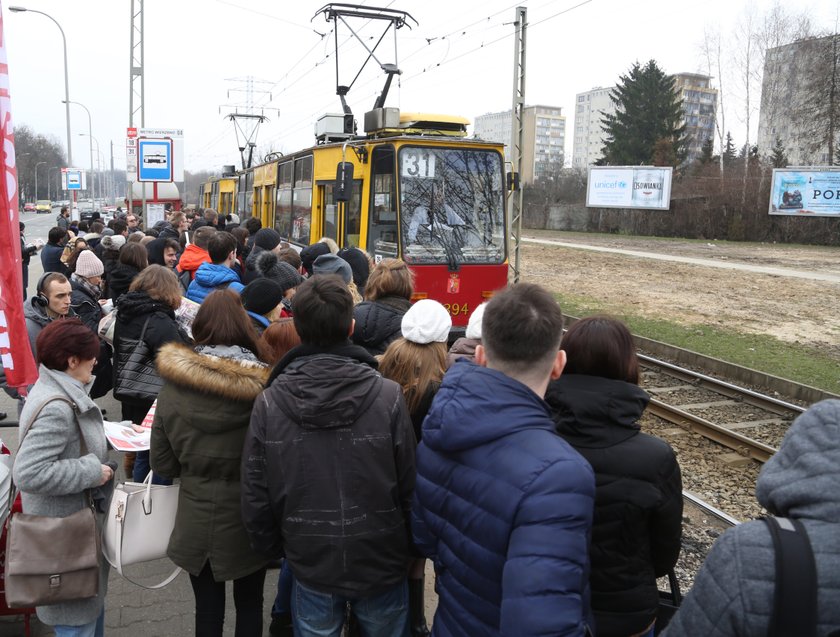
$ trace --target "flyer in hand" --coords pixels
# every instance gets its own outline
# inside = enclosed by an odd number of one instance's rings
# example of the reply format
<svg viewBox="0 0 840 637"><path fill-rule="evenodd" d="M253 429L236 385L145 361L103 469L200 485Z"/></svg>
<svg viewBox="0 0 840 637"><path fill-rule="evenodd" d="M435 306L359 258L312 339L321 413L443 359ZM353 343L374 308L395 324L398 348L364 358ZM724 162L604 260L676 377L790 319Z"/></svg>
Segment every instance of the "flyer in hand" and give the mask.
<svg viewBox="0 0 840 637"><path fill-rule="evenodd" d="M200 306L200 304L183 297L179 308L175 310L175 317L180 326L185 330L190 337L192 337L191 327Z"/></svg>
<svg viewBox="0 0 840 637"><path fill-rule="evenodd" d="M104 431L107 439L115 450L123 452L132 452L150 450L150 438L152 425L156 408L156 400L140 425L143 431L138 431L134 428L123 423L116 422L104 421Z"/></svg>

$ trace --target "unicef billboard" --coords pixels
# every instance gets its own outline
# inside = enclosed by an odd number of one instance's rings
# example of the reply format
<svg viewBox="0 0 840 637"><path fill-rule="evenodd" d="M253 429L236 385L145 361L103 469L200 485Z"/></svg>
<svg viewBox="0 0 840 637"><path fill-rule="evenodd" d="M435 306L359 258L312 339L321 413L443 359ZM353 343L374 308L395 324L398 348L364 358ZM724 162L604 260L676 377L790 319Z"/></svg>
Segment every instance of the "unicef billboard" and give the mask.
<svg viewBox="0 0 840 637"><path fill-rule="evenodd" d="M769 213L773 215L809 215L840 216L840 168L818 167L806 167L802 168L773 169Z"/></svg>
<svg viewBox="0 0 840 637"><path fill-rule="evenodd" d="M632 167L606 167L591 166L588 172L586 207L669 210L672 175L673 168L667 167L636 166Z"/></svg>

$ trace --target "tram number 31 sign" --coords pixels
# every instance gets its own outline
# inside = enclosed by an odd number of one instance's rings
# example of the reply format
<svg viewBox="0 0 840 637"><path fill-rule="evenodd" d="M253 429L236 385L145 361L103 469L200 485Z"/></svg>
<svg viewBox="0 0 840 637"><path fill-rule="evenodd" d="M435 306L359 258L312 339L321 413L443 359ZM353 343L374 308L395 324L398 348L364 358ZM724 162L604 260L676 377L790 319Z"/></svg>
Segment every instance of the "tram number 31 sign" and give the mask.
<svg viewBox="0 0 840 637"><path fill-rule="evenodd" d="M435 177L436 156L427 150L419 149L408 149L401 152L402 172L402 176L412 178L427 179Z"/></svg>

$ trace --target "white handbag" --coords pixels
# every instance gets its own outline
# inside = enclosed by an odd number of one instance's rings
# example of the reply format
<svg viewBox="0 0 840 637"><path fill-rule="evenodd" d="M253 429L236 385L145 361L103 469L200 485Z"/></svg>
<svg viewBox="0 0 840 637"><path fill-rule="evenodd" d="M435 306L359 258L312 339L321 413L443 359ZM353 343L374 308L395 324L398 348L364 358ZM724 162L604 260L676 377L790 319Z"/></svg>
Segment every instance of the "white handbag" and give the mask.
<svg viewBox="0 0 840 637"><path fill-rule="evenodd" d="M151 470L143 483L127 482L116 486L103 531L102 548L104 557L121 575L133 583L148 589L162 588L172 582L183 569L178 568L159 584L148 586L135 581L123 573L124 567L166 557L167 548L174 525L178 506L180 485L153 485Z"/></svg>

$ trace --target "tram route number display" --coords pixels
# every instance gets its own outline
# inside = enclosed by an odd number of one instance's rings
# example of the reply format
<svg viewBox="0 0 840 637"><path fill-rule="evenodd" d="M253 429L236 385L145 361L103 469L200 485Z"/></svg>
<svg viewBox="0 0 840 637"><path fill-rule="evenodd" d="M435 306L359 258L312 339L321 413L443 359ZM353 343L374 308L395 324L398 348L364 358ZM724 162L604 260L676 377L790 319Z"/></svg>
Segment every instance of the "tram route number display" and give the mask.
<svg viewBox="0 0 840 637"><path fill-rule="evenodd" d="M788 169L774 169L771 187L769 215L801 215L840 216L840 169L828 167L804 167Z"/></svg>
<svg viewBox="0 0 840 637"><path fill-rule="evenodd" d="M405 149L400 153L402 171L401 172L403 177L423 179L430 179L435 177L436 158L435 154L424 149Z"/></svg>

